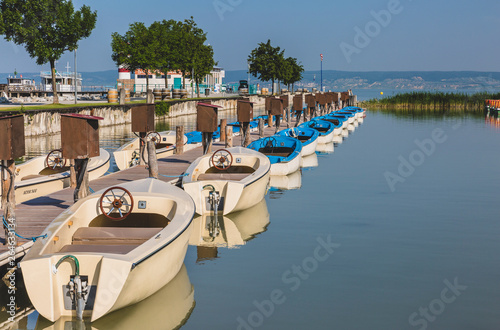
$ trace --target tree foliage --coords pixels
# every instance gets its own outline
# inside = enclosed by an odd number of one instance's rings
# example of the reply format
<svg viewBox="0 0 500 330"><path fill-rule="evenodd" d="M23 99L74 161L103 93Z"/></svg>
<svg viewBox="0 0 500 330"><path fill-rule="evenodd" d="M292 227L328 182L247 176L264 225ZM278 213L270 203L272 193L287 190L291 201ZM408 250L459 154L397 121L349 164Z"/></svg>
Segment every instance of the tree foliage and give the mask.
<svg viewBox="0 0 500 330"><path fill-rule="evenodd" d="M122 65L132 71L140 69L146 72L165 72L165 86L168 87L168 79L167 75L169 71L180 71L183 76L183 85L185 89L185 77L189 76L199 84L203 76L210 73L215 63L213 57L213 48L205 43L207 39L206 34L192 18L183 21L167 20L152 23L150 27L146 27L143 23L133 23L125 34L121 35L116 32L112 34L112 58L117 65ZM149 82L147 81L147 87L149 90Z"/></svg>
<svg viewBox="0 0 500 330"><path fill-rule="evenodd" d="M147 87L149 87L149 73L155 71L158 67L156 52L157 46L161 42L154 38L154 33L152 33L150 28L146 27L142 22L136 22L129 25L129 29L123 36L115 32L112 35L112 41L111 45L112 49L112 58L118 65L122 65L132 71L141 69L145 72L146 76Z"/></svg>
<svg viewBox="0 0 500 330"><path fill-rule="evenodd" d="M214 53L211 45L201 45L196 51L194 59L193 68L193 78L196 85L198 97L200 96L199 86L205 76L208 75L216 64L213 57Z"/></svg>
<svg viewBox="0 0 500 330"><path fill-rule="evenodd" d="M49 62L52 74L52 86L54 97L54 103L58 103L55 75L55 62L67 51L72 51L78 48L78 43L81 39L89 37L96 24L97 13L92 11L88 6L84 5L76 12L71 0L0 0L0 32L5 35L5 39L24 46L30 57L35 58L38 65L42 65Z"/></svg>
<svg viewBox="0 0 500 330"><path fill-rule="evenodd" d="M298 63L297 59L291 57L285 58L284 53L286 52L278 47L272 47L270 39L265 43L259 43L258 47L253 50L252 51L248 58L249 66L249 72L262 81L272 81L272 92L274 95L274 82L277 81L282 83L288 86L291 85L293 91L293 84L301 80L302 80L302 74L304 71L302 64Z"/></svg>
<svg viewBox="0 0 500 330"><path fill-rule="evenodd" d="M249 66L249 72L255 77L256 77L262 81L272 81L272 92L274 95L274 82L279 79L282 74L282 68L284 56L284 51L281 51L280 47L272 47L270 39L265 43L259 43L258 47L253 50L252 51L248 58Z"/></svg>

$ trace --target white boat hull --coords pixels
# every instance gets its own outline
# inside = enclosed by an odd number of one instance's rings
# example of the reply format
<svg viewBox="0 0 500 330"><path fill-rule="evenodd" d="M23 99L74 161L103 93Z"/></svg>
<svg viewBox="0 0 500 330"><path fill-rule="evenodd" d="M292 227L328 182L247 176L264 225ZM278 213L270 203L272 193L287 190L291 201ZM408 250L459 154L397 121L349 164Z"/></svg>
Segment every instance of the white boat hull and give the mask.
<svg viewBox="0 0 500 330"><path fill-rule="evenodd" d="M45 166L45 160L46 156L41 156L32 159L16 167L15 195L16 199L16 203L21 203L36 198L48 195L54 192L61 190L70 186L70 170L64 172L48 175L37 175ZM100 155L89 160L88 168L89 180L94 180L102 176L108 171L110 164L110 155L106 150L101 148ZM35 176L31 179L22 179L30 176Z"/></svg>
<svg viewBox="0 0 500 330"><path fill-rule="evenodd" d="M65 289L71 276L75 271L73 264L69 262L62 262L54 275L53 271L54 265L64 256L70 254L78 259L80 267L80 275L88 277L88 282L96 296L92 305L82 315L94 321L111 312L141 301L154 293L167 284L178 272L183 263L191 230L191 223L194 213L194 205L190 197L181 190L170 185L154 179L145 179L121 185L132 192L137 201L144 201L144 208L135 207L134 212L168 216L170 222L156 234L139 245L102 245L102 243L88 243L78 244L74 240L74 233L79 229L100 226L91 224L98 220L101 215L98 204L102 191L81 200L59 215L45 230L46 238L38 239L20 263L26 288L31 302L39 313L52 322L63 316L75 316L76 311L65 303ZM122 252L110 252L111 247L126 249Z"/></svg>
<svg viewBox="0 0 500 330"><path fill-rule="evenodd" d="M333 131L326 135L321 136L321 134L318 138L318 144L324 144L332 142L335 134L335 128Z"/></svg>
<svg viewBox="0 0 500 330"><path fill-rule="evenodd" d="M269 179L271 165L269 159L264 155L256 151L250 149L237 147L226 149L232 154L234 167L241 166L246 166L254 168L254 172L241 179L237 180L231 179L231 174L221 174L230 179L204 179L202 176L208 171L213 168L210 159L213 153L202 156L193 162L186 171L190 175L183 177L183 189L194 199L197 214L203 215L212 212L208 200L210 190L204 188L211 185L220 195L221 199L221 203L219 211L224 215L246 209L255 205L263 199L267 190Z"/></svg>
<svg viewBox="0 0 500 330"><path fill-rule="evenodd" d="M275 176L282 176L290 174L295 172L299 170L302 156L301 153L291 160L287 162L283 162L271 164L271 166L270 175Z"/></svg>
<svg viewBox="0 0 500 330"><path fill-rule="evenodd" d="M113 153L117 167L121 170L137 165L136 159L141 156L139 155L140 151L139 138L136 138L131 141L118 149ZM166 131L164 132L159 132L162 142L160 143L171 144L171 146L163 148L156 149L157 158L167 157L175 153L176 131ZM147 148L144 152L144 159L147 160L148 155ZM184 144L188 143L187 142L187 138L188 137L184 136Z"/></svg>
<svg viewBox="0 0 500 330"><path fill-rule="evenodd" d="M318 142L318 139L316 139L307 145L303 145L302 151L301 153L303 157L314 154L315 153Z"/></svg>

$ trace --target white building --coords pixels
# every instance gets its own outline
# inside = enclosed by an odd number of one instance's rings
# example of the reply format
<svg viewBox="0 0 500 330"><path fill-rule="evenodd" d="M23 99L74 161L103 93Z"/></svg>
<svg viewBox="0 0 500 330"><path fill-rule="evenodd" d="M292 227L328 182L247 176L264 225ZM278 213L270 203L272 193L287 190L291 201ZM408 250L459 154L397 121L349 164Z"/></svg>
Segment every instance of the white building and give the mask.
<svg viewBox="0 0 500 330"><path fill-rule="evenodd" d="M118 82L126 88L132 89L133 92L146 92L147 81L146 80L146 73L141 69L134 71L133 78L130 71L122 67L118 68L119 74L119 78ZM213 92L218 92L222 83L222 79L225 77L225 73L224 69L215 67L210 74L205 77L203 82L200 86L200 92L203 93L205 88L209 88ZM172 71L167 73L167 89L182 89L183 77L181 72ZM148 72L149 77L149 89L161 88L165 88L165 73L156 73ZM192 88L192 82L190 78L186 78L184 89L187 89L189 94L191 92ZM195 83L193 84L193 88L196 89ZM133 88L130 87L133 83Z"/></svg>

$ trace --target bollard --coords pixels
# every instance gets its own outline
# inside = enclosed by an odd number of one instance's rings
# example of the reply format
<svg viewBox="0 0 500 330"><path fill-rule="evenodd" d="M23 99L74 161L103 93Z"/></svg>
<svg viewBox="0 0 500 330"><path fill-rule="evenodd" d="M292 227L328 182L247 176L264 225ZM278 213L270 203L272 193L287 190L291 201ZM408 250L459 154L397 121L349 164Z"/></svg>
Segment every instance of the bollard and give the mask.
<svg viewBox="0 0 500 330"><path fill-rule="evenodd" d="M148 159L148 163L149 177L152 178L158 179L158 164L157 160L155 143L151 140L147 142Z"/></svg>
<svg viewBox="0 0 500 330"><path fill-rule="evenodd" d="M176 154L183 154L184 152L184 126L176 126Z"/></svg>
<svg viewBox="0 0 500 330"><path fill-rule="evenodd" d="M243 147L247 147L250 143L251 142L249 122L244 122L242 125L242 130L244 135L242 138L243 143L242 145Z"/></svg>
<svg viewBox="0 0 500 330"><path fill-rule="evenodd" d="M125 90L126 89L122 88L119 91L119 105L125 105Z"/></svg>
<svg viewBox="0 0 500 330"><path fill-rule="evenodd" d="M149 104L153 104L155 102L154 97L153 91L152 90L148 90L147 92L146 103Z"/></svg>
<svg viewBox="0 0 500 330"><path fill-rule="evenodd" d="M226 141L225 146L228 147L233 147L233 127L231 126L226 126Z"/></svg>
<svg viewBox="0 0 500 330"><path fill-rule="evenodd" d="M264 120L263 118L259 118L258 120L258 124L259 136L260 138L264 137Z"/></svg>
<svg viewBox="0 0 500 330"><path fill-rule="evenodd" d="M220 142L225 142L225 133L224 133L226 129L227 123L227 119L221 119L220 124Z"/></svg>

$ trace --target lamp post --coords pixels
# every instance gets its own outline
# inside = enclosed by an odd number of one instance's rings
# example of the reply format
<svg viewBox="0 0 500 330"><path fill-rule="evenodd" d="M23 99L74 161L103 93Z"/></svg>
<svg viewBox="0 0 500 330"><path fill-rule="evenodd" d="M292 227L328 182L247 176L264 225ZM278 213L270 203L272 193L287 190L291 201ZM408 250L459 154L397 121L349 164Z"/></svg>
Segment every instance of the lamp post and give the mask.
<svg viewBox="0 0 500 330"><path fill-rule="evenodd" d="M321 56L321 82L320 87L321 85L320 90L322 93L323 89L323 83L322 68L323 58L323 54L319 55Z"/></svg>
<svg viewBox="0 0 500 330"><path fill-rule="evenodd" d="M78 87L77 80L77 53L75 48L74 53L74 60L75 64L74 81L75 91L74 89L75 104L77 104L77 85Z"/></svg>

